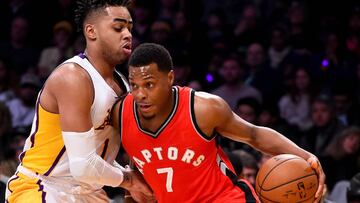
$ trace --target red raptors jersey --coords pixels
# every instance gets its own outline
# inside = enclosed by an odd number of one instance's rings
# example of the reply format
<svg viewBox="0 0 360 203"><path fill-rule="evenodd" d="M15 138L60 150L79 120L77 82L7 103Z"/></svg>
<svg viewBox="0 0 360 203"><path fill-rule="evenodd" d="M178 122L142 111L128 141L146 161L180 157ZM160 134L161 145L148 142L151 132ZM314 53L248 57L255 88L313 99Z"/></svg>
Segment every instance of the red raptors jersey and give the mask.
<svg viewBox="0 0 360 203"><path fill-rule="evenodd" d="M143 173L144 177L153 190L159 203L192 202L257 202L253 189L244 182L237 183L229 177L225 175L229 170L227 166L230 166L229 160L223 161L224 155L217 147L214 137L210 138L206 137L201 131L196 123L194 113L194 91L188 88L173 87L175 101L172 112L156 132L150 132L141 128L137 113L137 108L131 94L126 96L121 106L120 123L121 127L122 143L126 151L136 165L139 170Z"/></svg>

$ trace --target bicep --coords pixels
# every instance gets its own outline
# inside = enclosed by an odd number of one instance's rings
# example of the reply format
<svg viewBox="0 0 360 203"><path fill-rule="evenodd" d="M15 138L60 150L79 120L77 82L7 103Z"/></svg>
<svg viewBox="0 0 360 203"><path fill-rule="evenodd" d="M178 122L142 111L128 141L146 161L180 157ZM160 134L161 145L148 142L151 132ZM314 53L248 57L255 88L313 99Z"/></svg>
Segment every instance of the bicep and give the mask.
<svg viewBox="0 0 360 203"><path fill-rule="evenodd" d="M223 136L233 140L248 143L253 139L254 131L255 130L254 125L248 122L241 118L233 112L230 112L226 114L228 114L228 118L224 122L220 122L216 130Z"/></svg>
<svg viewBox="0 0 360 203"><path fill-rule="evenodd" d="M215 130L220 134L223 136L233 140L248 143L251 141L253 133L254 128L254 125L246 121L233 112L227 103L222 99L219 100L218 108L215 108L214 117L216 119L215 126ZM215 116L217 115L222 115L220 116Z"/></svg>
<svg viewBox="0 0 360 203"><path fill-rule="evenodd" d="M51 89L56 99L60 117L62 131L73 132L81 132L88 131L92 127L91 116L90 112L94 94L92 84L90 79L87 73L83 73L84 70L77 70L72 72L64 74L60 77L56 77L52 83L52 87Z"/></svg>

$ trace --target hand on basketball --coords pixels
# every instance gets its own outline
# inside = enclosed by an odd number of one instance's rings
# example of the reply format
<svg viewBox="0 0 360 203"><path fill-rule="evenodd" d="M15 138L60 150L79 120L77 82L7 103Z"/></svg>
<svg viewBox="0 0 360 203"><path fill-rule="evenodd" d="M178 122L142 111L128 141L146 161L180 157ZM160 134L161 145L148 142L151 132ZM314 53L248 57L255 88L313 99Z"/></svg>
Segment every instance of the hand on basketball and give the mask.
<svg viewBox="0 0 360 203"><path fill-rule="evenodd" d="M323 171L322 167L317 157L313 155L307 160L307 161L313 169L314 169L318 176L319 184L317 191L315 195L315 199L316 198L314 202L316 203L320 201L323 194L323 192L325 188L325 175Z"/></svg>

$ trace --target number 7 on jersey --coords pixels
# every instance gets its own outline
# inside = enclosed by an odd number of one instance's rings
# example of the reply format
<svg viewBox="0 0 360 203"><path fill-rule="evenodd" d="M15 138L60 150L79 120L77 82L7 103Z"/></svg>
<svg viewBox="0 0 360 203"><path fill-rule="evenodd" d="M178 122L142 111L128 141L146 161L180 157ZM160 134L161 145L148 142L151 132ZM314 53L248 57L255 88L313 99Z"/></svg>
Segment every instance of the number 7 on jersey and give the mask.
<svg viewBox="0 0 360 203"><path fill-rule="evenodd" d="M157 169L157 173L160 174L166 173L166 188L167 192L173 192L172 186L173 174L173 169L171 167L167 167L165 168L159 168Z"/></svg>

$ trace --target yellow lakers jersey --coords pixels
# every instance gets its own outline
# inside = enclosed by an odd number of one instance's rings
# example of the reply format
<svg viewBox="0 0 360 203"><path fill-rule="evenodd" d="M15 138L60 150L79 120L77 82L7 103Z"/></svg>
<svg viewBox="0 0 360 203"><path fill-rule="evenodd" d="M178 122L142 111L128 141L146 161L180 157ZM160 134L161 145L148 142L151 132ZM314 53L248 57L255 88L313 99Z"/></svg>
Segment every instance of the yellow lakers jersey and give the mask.
<svg viewBox="0 0 360 203"><path fill-rule="evenodd" d="M20 156L20 165L38 174L67 180L76 184L82 184L73 179L70 173L69 162L67 157L66 150L62 137L60 121L60 115L49 112L42 108L39 95L36 106L36 112L34 118L30 135L26 141L23 152ZM105 81L93 66L92 66L83 53L64 62L65 63L76 63L88 72L92 80L94 91L94 100L91 109L91 118L95 130L97 146L96 152L108 163L112 164L118 152L120 144L120 138L113 127L109 125L111 109L118 96L114 91ZM128 85L124 76L120 75L124 87L128 90ZM93 188L101 188L103 185L92 185Z"/></svg>

